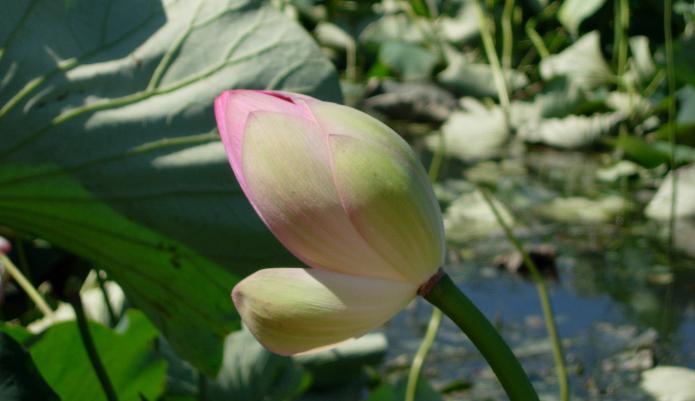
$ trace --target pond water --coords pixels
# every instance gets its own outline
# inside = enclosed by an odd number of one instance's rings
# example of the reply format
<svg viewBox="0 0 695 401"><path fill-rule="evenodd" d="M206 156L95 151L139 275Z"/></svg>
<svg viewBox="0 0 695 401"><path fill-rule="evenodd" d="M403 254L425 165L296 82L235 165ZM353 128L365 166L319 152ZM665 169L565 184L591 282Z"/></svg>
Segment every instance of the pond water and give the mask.
<svg viewBox="0 0 695 401"><path fill-rule="evenodd" d="M491 191L515 218L515 233L525 245L548 244L555 248L557 279L548 279L547 283L564 346L574 399L629 400L652 399L639 389L640 372L657 364L695 367L695 260L677 250L669 251L665 237L665 226L645 218L642 212L657 184L647 176L622 177L612 181L598 179L603 171L600 156L550 151L539 151L510 161L481 163L467 168L449 165L438 192L445 201L445 220L448 232L461 232L449 244L449 261L445 269L459 286L500 329L522 361L544 400L558 399L551 352L535 285L520 275L497 267L494 259L513 250L495 223L485 227L485 215L455 219L450 209L457 199L476 190L471 181L492 185ZM448 319L444 319L435 344L425 364L424 375L436 389L449 388L446 399L506 399L490 370L472 346ZM390 342L387 369L402 375L424 332L432 309L424 300L418 300L385 327ZM623 199L622 207L612 207L616 202L602 202L607 199ZM475 197L465 198L474 209ZM580 197L584 201L564 201ZM682 243L695 239L681 238ZM474 234L466 237L467 229Z"/></svg>

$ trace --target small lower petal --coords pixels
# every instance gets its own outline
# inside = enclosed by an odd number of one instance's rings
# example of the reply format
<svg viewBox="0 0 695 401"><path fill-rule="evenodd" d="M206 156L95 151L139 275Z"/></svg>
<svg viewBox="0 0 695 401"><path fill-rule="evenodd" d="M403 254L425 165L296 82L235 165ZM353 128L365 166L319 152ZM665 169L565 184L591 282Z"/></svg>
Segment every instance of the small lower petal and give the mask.
<svg viewBox="0 0 695 401"><path fill-rule="evenodd" d="M417 287L407 283L376 278L353 276L315 269L287 268L275 268L257 271L237 284L232 293L233 301L244 322L260 343L273 352L283 355L291 355L325 349L349 339L358 337L381 325L408 304L416 295Z"/></svg>

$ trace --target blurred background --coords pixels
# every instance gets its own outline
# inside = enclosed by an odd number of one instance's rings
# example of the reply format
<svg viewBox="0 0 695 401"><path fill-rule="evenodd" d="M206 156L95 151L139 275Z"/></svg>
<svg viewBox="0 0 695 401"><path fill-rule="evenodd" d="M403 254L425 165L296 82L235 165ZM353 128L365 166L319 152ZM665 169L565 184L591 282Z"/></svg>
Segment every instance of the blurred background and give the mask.
<svg viewBox="0 0 695 401"><path fill-rule="evenodd" d="M533 277L499 222L509 226L540 272L552 304L573 400L695 400L695 3L691 1L583 0L240 1L210 0L4 0L0 12L0 239L0 338L0 400L107 400L84 345L80 323L87 325L118 400L340 400L402 401L407 375L430 318L431 306L419 299L379 330L338 350L287 359L264 351L241 326L228 294L236 282L259 268L299 264L267 231L238 188L218 138L212 110L214 96L230 88L275 89L298 92L356 107L378 117L404 136L428 168L443 211L448 245L447 272L498 328L522 362L543 400L560 400L552 348ZM493 373L470 342L445 318L421 373L416 400L506 400Z"/></svg>

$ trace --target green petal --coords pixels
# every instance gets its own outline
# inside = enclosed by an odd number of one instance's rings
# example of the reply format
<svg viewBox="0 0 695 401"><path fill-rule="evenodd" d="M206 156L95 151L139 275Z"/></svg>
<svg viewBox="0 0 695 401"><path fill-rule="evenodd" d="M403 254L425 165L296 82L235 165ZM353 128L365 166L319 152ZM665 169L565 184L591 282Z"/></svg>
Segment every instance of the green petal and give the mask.
<svg viewBox="0 0 695 401"><path fill-rule="evenodd" d="M250 200L264 221L277 237L288 249L309 266L348 274L404 280L361 236L353 226L344 209L333 178L329 150L328 138L314 122L294 116L273 112L255 112L248 119L243 146L243 172Z"/></svg>
<svg viewBox="0 0 695 401"><path fill-rule="evenodd" d="M351 276L317 269L277 268L259 270L236 285L232 294L233 300L244 322L260 343L273 352L283 355L290 355L322 350L352 338L358 337L379 326L407 305L416 295L416 286L406 283L375 278Z"/></svg>
<svg viewBox="0 0 695 401"><path fill-rule="evenodd" d="M424 283L443 264L444 252L444 237L440 209L432 190L431 185L421 165L411 157L401 154L400 150L378 144L368 140L346 136L330 135L337 186L343 199L343 203L353 224L362 236L410 282L417 285Z"/></svg>
<svg viewBox="0 0 695 401"><path fill-rule="evenodd" d="M416 162L417 160L410 147L398 134L389 127L380 121L361 111L345 106L333 103L317 101L307 101L307 102L322 130L330 135L339 136L348 136L360 140L365 140L378 143L388 148L397 153L402 157Z"/></svg>

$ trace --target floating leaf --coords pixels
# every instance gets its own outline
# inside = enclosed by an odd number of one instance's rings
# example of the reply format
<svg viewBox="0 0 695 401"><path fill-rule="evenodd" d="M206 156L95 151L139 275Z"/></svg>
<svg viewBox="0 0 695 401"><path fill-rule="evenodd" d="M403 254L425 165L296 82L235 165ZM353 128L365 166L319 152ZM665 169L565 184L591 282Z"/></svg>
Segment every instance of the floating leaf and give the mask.
<svg viewBox="0 0 695 401"><path fill-rule="evenodd" d="M441 128L444 142L444 150L447 155L470 161L490 158L499 154L507 141L509 134L504 122L502 110L498 107L488 109L473 99L466 99L467 111L453 112ZM429 137L427 143L428 147L434 151L439 147L439 137Z"/></svg>
<svg viewBox="0 0 695 401"><path fill-rule="evenodd" d="M456 13L453 17L448 15L441 15L436 22L441 33L450 43L460 43L465 42L478 36L480 31L478 20L475 9L475 3L471 2L462 2Z"/></svg>
<svg viewBox="0 0 695 401"><path fill-rule="evenodd" d="M606 182L617 182L622 178L638 176L643 170L638 164L625 160L620 160L620 161L611 166L597 170L596 176L600 180Z"/></svg>
<svg viewBox="0 0 695 401"><path fill-rule="evenodd" d="M464 55L452 50L447 50L447 60L448 64L446 68L438 74L437 79L440 83L458 94L464 96L498 98L498 93L494 81L494 75L489 64L475 63L468 61ZM505 70L504 74L507 84L508 89L512 92L528 85L528 79L525 74L512 70Z"/></svg>
<svg viewBox="0 0 695 401"><path fill-rule="evenodd" d="M695 216L695 176L695 163L676 169L677 185L676 199L674 212L676 217L691 217ZM646 216L658 220L666 221L670 218L673 193L673 170L667 174L656 193L645 209Z"/></svg>
<svg viewBox="0 0 695 401"><path fill-rule="evenodd" d="M397 14L394 13L385 15L368 25L361 33L358 40L365 45L379 47L384 43L390 41L402 41L410 43L421 43L424 39L421 31L417 29L406 15L401 13Z"/></svg>
<svg viewBox="0 0 695 401"><path fill-rule="evenodd" d="M551 81L547 84L542 91L535 95L531 101L512 101L510 114L511 124L518 129L527 124L538 124L543 118L557 118L564 117L573 113L579 109L587 102L584 91L566 79L562 78Z"/></svg>
<svg viewBox="0 0 695 401"><path fill-rule="evenodd" d="M651 102L646 98L643 97L638 94L626 93L625 92L613 91L608 94L605 101L606 106L625 115L630 115L640 119L651 114L653 109Z"/></svg>
<svg viewBox="0 0 695 401"><path fill-rule="evenodd" d="M595 114L591 116L579 116L573 115L563 118L552 118L542 120L536 124L527 124L519 129L517 133L523 139L528 142L537 143L542 143L556 147L568 149L586 146L594 142L601 136L613 131L625 118L621 112L611 113Z"/></svg>
<svg viewBox="0 0 695 401"><path fill-rule="evenodd" d="M640 386L658 401L695 401L695 370L676 366L660 366L643 372Z"/></svg>
<svg viewBox="0 0 695 401"><path fill-rule="evenodd" d="M631 80L634 84L645 85L653 78L657 70L655 63L650 50L649 42L649 38L645 36L637 36L630 38L629 43L631 54L632 55L629 61L630 68L625 78Z"/></svg>
<svg viewBox="0 0 695 401"><path fill-rule="evenodd" d="M492 234L501 234L502 230L492 210L479 190L475 189L473 192L465 193L451 203L444 213L444 222L447 239L454 241L465 241L477 238L488 236ZM505 222L510 226L514 224L514 219L506 207L495 199L493 199L493 203Z"/></svg>
<svg viewBox="0 0 695 401"><path fill-rule="evenodd" d="M382 45L379 52L379 60L405 80L415 80L426 79L430 77L434 68L439 60L438 56L434 53L416 44L397 41L389 41Z"/></svg>
<svg viewBox="0 0 695 401"><path fill-rule="evenodd" d="M410 122L414 121L423 122L441 122L447 119L458 105L458 101L451 93L428 81L420 82L398 82L394 80L381 80L376 93L363 101L363 107L368 111L383 115L390 119L403 119Z"/></svg>
<svg viewBox="0 0 695 401"><path fill-rule="evenodd" d="M341 98L335 71L303 29L267 5L243 1L192 1L124 0L116 2L77 1L66 8L63 1L39 0L31 2L9 2L3 6L0 40L5 45L0 64L0 125L0 222L12 229L40 237L95 262L119 282L129 298L147 314L180 353L209 374L214 374L222 360L222 339L238 326L238 318L229 299L229 291L241 276L259 267L294 261L261 223L237 187L215 130L212 107L213 97L228 88L272 88L306 92L335 101Z"/></svg>
<svg viewBox="0 0 695 401"><path fill-rule="evenodd" d="M329 22L322 21L315 27L314 32L318 42L325 46L335 47L344 50L355 46L355 40L350 35L337 25Z"/></svg>
<svg viewBox="0 0 695 401"><path fill-rule="evenodd" d="M594 200L582 197L572 197L556 198L548 203L538 207L539 214L560 222L569 223L574 223L595 224L608 222L621 212L623 212L629 208L629 203L619 196L610 195Z"/></svg>
<svg viewBox="0 0 695 401"><path fill-rule="evenodd" d="M613 80L613 75L601 52L600 45L600 39L598 31L593 31L584 35L573 44L557 54L549 56L541 61L540 66L541 75L546 81L556 77L564 76L580 87L587 89L592 89L598 86L611 83Z"/></svg>
<svg viewBox="0 0 695 401"><path fill-rule="evenodd" d="M605 4L606 0L564 0L558 12L558 19L573 36L577 36L580 24L587 18L591 16Z"/></svg>

